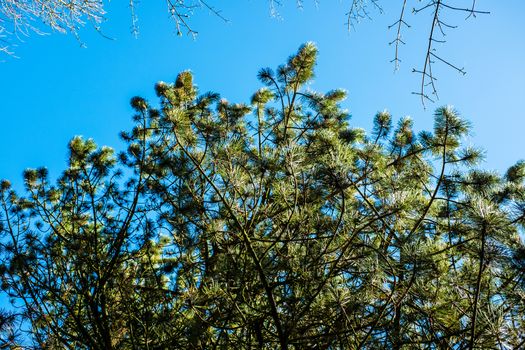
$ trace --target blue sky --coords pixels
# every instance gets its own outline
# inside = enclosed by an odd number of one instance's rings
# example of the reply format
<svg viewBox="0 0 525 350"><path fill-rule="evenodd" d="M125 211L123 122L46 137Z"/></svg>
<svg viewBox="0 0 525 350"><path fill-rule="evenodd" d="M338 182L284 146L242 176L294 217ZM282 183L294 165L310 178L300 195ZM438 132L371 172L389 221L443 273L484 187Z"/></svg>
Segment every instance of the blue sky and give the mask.
<svg viewBox="0 0 525 350"><path fill-rule="evenodd" d="M344 87L349 93L344 105L352 113L352 125L369 129L374 113L387 107L396 119L410 114L419 130L432 128L432 110L443 104L453 104L474 126L473 136L466 142L483 147L486 152L485 168L503 171L519 159L525 158L524 115L522 105L525 99L525 23L522 19L525 3L521 0L494 1L478 0L478 8L490 10L492 14L465 21L465 16L451 15L450 20L458 29L448 31L446 44L437 46L441 55L467 70L467 76L462 76L443 65L436 65L440 100L424 110L419 99L410 93L419 87L419 76L410 71L422 66L431 18L430 12L408 17L411 27L403 35L407 44L401 48L402 69L394 74L392 62L394 51L388 44L395 36L395 31L386 29L399 15L401 1L383 1L385 13L372 12L373 20L362 20L350 34L345 27L345 14L349 1L321 0L316 8L314 0L304 0L304 9L296 10L295 1L289 0L280 9L280 18L270 17L267 0L214 1L230 21L226 24L204 9L193 17L192 24L199 33L197 39L176 36L173 22L168 18L164 1L143 0L138 7L140 35L136 40L130 33L130 16L126 0L107 3L107 20L102 26L104 33L116 40L105 39L88 26L79 33L88 48L82 48L73 36L54 33L45 36L31 35L15 48L18 58L4 56L0 66L1 82L0 177L9 179L16 184L21 184L24 168L46 166L55 177L66 167L66 144L75 134L94 138L98 144L121 148L118 132L132 127L129 99L138 94L156 103L153 87L158 80L173 81L179 71L191 69L201 92L214 90L230 101L245 102L260 85L255 76L261 67L280 65L305 41L314 41L320 52L315 81L310 88L321 91Z"/></svg>

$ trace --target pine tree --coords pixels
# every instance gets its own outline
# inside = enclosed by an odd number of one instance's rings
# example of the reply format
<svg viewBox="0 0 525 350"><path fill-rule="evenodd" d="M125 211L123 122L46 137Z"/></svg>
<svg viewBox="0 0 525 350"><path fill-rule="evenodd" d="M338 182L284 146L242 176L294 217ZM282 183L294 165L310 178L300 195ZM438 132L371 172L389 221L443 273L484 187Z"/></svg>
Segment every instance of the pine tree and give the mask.
<svg viewBox="0 0 525 350"><path fill-rule="evenodd" d="M155 88L161 104L156 108L140 97L132 98L136 127L121 135L128 149L120 154L77 136L69 144L69 166L54 184L44 168L25 172L26 193L21 197L4 181L2 185L2 286L20 315L20 345L38 348L111 349L456 349L519 349L523 346L525 247L520 237L525 217L525 163L519 162L503 176L479 169L480 151L461 144L471 127L452 107L437 109L433 132L415 133L409 117L395 123L387 111L377 113L371 133L352 126L349 114L340 107L345 91L313 92L306 86L314 76L317 48L308 42L276 70L262 69L258 76L264 87L255 92L249 104L233 104L212 93L199 94L190 72L182 72L173 84L158 83Z"/></svg>

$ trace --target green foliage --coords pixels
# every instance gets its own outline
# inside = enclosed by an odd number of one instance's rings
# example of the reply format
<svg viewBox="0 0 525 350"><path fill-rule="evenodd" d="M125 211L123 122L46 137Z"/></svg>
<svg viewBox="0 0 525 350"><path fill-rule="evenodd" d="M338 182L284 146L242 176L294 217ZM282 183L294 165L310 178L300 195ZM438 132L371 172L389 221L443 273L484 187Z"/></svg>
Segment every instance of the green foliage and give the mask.
<svg viewBox="0 0 525 350"><path fill-rule="evenodd" d="M461 144L470 127L450 106L436 110L434 132L414 132L411 119L401 119L394 128L392 117L387 111L377 113L371 134L353 127L340 103L346 96L341 89L322 94L304 88L313 76L317 48L307 43L278 70L262 69L258 76L265 86L253 95L250 105L229 103L213 93L199 95L190 72L181 73L174 84L158 83L159 109L139 97L131 99L137 126L121 135L129 147L116 157L110 149L97 147L93 141L74 137L69 146L69 166L54 184L43 169L25 171L26 195L20 198L5 181L0 187L2 209L2 287L21 314L21 344L41 348L107 349L423 349L452 348L517 349L523 346L525 247L520 238L525 216L523 162L511 167L505 177L476 168L481 152Z"/></svg>

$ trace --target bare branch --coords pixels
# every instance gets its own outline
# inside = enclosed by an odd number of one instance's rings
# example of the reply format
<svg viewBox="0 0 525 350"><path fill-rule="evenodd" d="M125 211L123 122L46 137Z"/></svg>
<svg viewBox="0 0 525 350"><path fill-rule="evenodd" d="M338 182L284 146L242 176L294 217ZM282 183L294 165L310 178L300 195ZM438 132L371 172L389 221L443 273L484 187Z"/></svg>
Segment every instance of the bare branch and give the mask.
<svg viewBox="0 0 525 350"><path fill-rule="evenodd" d="M35 0L29 1L5 0L0 3L0 35L3 35L2 42L5 44L0 47L0 51L11 54L9 37L13 36L21 41L21 36L27 36L31 33L44 34L36 23L40 22L54 30L63 33L70 32L78 39L78 29L89 22L97 29L104 18L105 13L102 0L73 0L69 1L59 0Z"/></svg>
<svg viewBox="0 0 525 350"><path fill-rule="evenodd" d="M199 8L203 7L207 9L214 15L227 23L228 21L221 13L221 11L210 5L207 1L201 0L195 0L191 1L185 0L166 0L169 13L171 17L175 22L177 35L183 35L182 30L186 31L188 35L195 36L199 33L193 29L188 20L193 15L195 10Z"/></svg>
<svg viewBox="0 0 525 350"><path fill-rule="evenodd" d="M469 14L469 16L474 14L490 14L490 12L488 11L479 11L474 9L475 4L475 0L474 0L472 8L460 8L448 5L449 4L443 3L442 2L442 6L453 10L460 11L468 12Z"/></svg>
<svg viewBox="0 0 525 350"><path fill-rule="evenodd" d="M413 71L421 75L421 80L420 91L414 94L421 97L421 102L425 108L425 100L433 101L425 90L430 87L431 90L430 95L435 95L437 99L437 89L435 85L436 79L432 73L433 58L464 75L467 74L465 70L453 64L448 60L437 54L433 44L436 43L443 43L447 42L444 38L446 35L445 29L456 29L457 26L446 23L443 19L441 13L444 9L455 11L469 12L469 17L478 14L488 14L491 12L485 11L481 11L475 10L476 0L473 0L471 8L462 8L449 5L443 0L430 0L427 4L419 8L414 8L412 12L416 14L429 8L433 8L433 18L428 39L428 44L423 65L423 69L419 70L413 69ZM439 30L439 34L441 34L441 38L438 38L436 28Z"/></svg>
<svg viewBox="0 0 525 350"><path fill-rule="evenodd" d="M383 14L383 8L379 4L379 0L352 0L349 11L346 14L347 21L346 22L347 29L350 30L355 27L353 25L363 19L371 19L369 5L371 3L373 8Z"/></svg>
<svg viewBox="0 0 525 350"><path fill-rule="evenodd" d="M390 61L395 63L395 70L396 72L399 68L399 64L401 61L399 58L399 44L405 44L405 43L401 38L401 29L403 24L409 28L410 28L410 25L404 21L404 15L406 7L406 4L407 0L404 0L403 3L400 16L398 20L396 22L389 26L389 29L397 25L397 33L396 37L393 41L389 43L390 45L394 43L395 43L395 55L394 60Z"/></svg>

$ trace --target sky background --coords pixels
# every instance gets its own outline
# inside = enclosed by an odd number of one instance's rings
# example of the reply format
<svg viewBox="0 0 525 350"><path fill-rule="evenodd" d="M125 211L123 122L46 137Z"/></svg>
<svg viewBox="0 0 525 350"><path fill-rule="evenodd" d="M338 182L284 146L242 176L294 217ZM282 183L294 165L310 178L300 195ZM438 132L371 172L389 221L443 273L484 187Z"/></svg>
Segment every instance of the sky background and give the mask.
<svg viewBox="0 0 525 350"><path fill-rule="evenodd" d="M304 0L304 8L298 11L293 0L285 0L278 17L270 17L268 2L264 0L212 1L229 21L225 23L206 10L197 11L190 24L199 32L198 38L177 37L174 24L167 14L164 0L144 0L137 6L140 34L136 39L130 33L131 18L127 1L115 0L107 4L107 21L102 24L103 33L115 40L105 39L88 25L79 33L87 48L82 48L72 35L31 35L15 48L17 58L2 55L0 93L0 178L7 178L18 187L22 185L22 173L25 168L46 166L54 177L66 167L66 145L75 134L93 139L99 144L121 149L123 145L118 136L119 131L130 129L132 112L128 102L132 96L140 95L157 104L152 86L159 80L172 82L180 71L190 69L201 92L213 90L232 102L248 102L250 97L261 85L256 78L259 68L281 65L303 42L314 41L320 50L313 89L319 91L341 88L348 90L348 98L342 105L352 113L351 125L369 130L375 113L386 108L398 119L409 114L413 118L417 130L432 129L434 109L442 105L451 104L473 123L473 136L466 142L483 147L486 153L484 167L502 172L518 160L525 158L525 117L522 106L525 101L525 21L521 20L525 9L524 0L489 1L477 0L477 7L492 13L465 20L465 14L443 13L443 18L459 28L448 32L446 44L436 46L439 54L467 71L465 77L442 64L435 64L440 100L424 109L419 98L410 93L419 89L420 76L410 71L422 68L432 18L430 12L406 16L411 28L404 31L400 70L394 73L393 58L395 49L387 44L395 38L395 29L387 29L399 16L401 1L383 0L384 14L372 11L373 20L363 20L350 32L346 31L345 17L350 1L320 0L317 7L314 0ZM468 7L471 1L455 0L459 4ZM417 1L408 1L410 10Z"/></svg>

